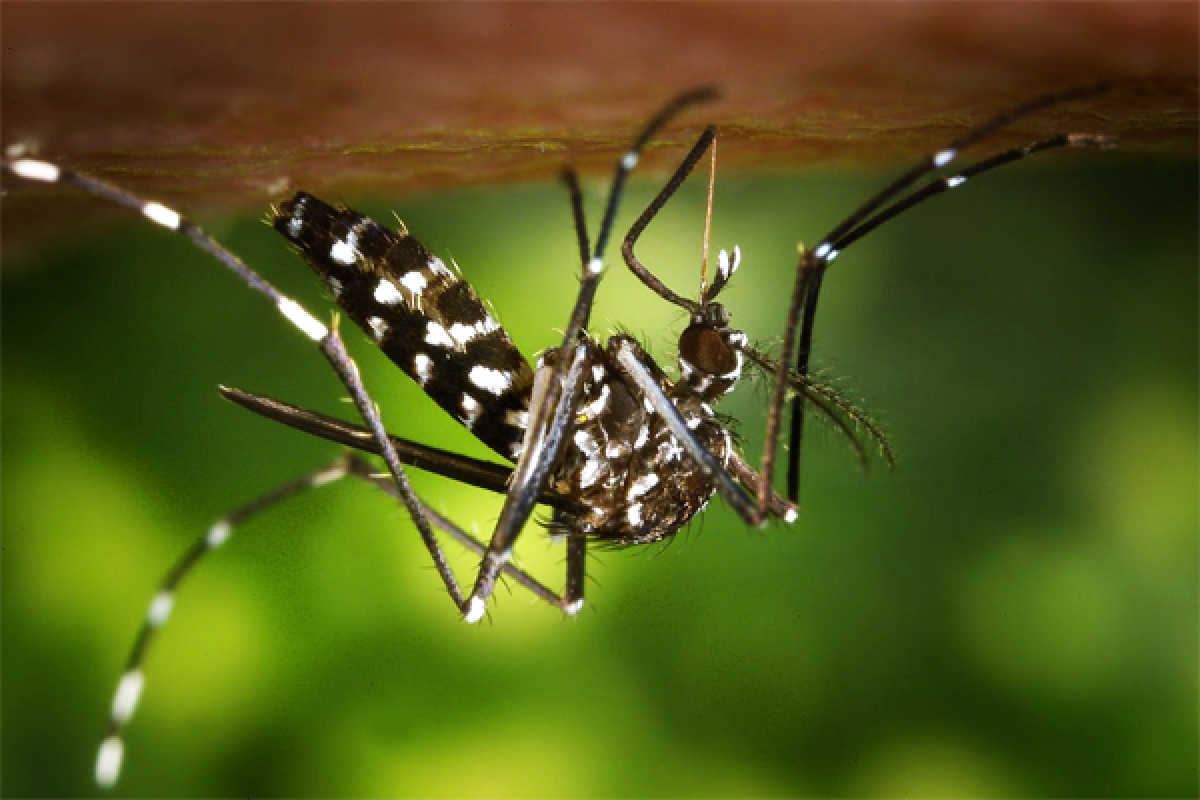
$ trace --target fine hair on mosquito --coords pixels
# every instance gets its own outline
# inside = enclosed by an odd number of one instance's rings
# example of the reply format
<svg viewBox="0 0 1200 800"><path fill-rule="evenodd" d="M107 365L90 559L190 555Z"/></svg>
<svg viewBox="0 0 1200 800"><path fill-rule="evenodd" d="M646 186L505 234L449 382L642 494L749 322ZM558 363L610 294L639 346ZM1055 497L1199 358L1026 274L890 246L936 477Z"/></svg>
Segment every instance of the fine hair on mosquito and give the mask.
<svg viewBox="0 0 1200 800"><path fill-rule="evenodd" d="M922 159L850 213L810 249L801 246L777 355L754 348L718 299L743 263L741 248L720 249L710 260L708 248L713 189L710 175L700 287L695 296L670 289L637 255L638 240L707 153L715 154L716 126L707 126L665 184L624 235L619 249L625 265L648 290L689 316L678 342L675 370L663 369L635 337L620 333L602 341L589 334L589 322L625 185L648 143L683 112L716 99L716 90L706 87L679 94L651 116L615 163L598 227L589 231L578 175L568 166L562 173L578 246L579 289L558 342L531 365L466 279L401 226L398 231L302 191L270 208L269 223L305 259L342 312L436 403L495 453L496 461L470 457L390 434L342 339L337 316L327 325L267 281L178 211L55 163L10 154L2 163L5 174L27 181L70 186L131 209L186 238L259 294L320 351L353 401L359 420L346 421L239 389L220 386L222 396L252 412L349 448L330 461L218 518L169 570L151 599L117 685L95 766L95 780L102 789L116 785L124 757L124 734L143 692L147 654L170 615L183 581L206 556L225 545L245 520L295 495L351 476L395 497L407 510L451 602L466 623L480 622L498 581L505 578L570 616L582 610L588 547L621 547L669 540L718 496L750 527L798 519L805 413L829 419L865 463L874 450L890 463L893 449L879 426L836 391L809 374L820 287L831 264L854 243L902 212L996 168L1057 147L1111 147L1111 136L1063 132L956 167L964 151L1021 117L1103 91L1096 85L1047 94L997 115ZM502 494L503 507L489 537L477 538L431 508L412 489L405 470L411 467ZM745 455L714 406L738 385L748 364L773 377L762 454ZM514 544L539 504L550 511L544 526L566 545L563 590L552 589L511 561ZM442 548L448 537L481 559L471 587L461 586ZM785 487L774 489L780 438L787 423ZM364 456L381 457L386 473Z"/></svg>

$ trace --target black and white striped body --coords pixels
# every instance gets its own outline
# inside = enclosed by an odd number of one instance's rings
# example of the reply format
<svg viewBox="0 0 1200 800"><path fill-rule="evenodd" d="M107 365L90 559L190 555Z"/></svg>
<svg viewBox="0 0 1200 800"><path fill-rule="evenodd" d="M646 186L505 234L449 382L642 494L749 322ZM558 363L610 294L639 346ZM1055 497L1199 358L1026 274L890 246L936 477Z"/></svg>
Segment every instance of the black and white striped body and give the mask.
<svg viewBox="0 0 1200 800"><path fill-rule="evenodd" d="M533 375L527 362L472 288L406 231L395 232L352 210L336 208L303 191L280 206L272 225L299 249L341 307L400 369L409 375L439 405L497 453L511 460L519 455L528 414Z"/></svg>
<svg viewBox="0 0 1200 800"><path fill-rule="evenodd" d="M501 456L513 461L520 455L531 401L533 371L469 284L454 273L406 231L393 232L355 211L333 207L305 192L280 205L273 226L298 247L339 304L391 359L421 386L432 399ZM566 532L622 546L657 541L674 534L708 503L715 490L634 382L617 365L617 348L633 347L681 413L693 435L724 464L732 450L728 434L709 404L731 389L740 375L743 335L733 331L718 333L713 321L700 318L681 336L680 380L674 384L630 336L613 336L605 347L588 339L588 360L578 408L566 449L550 476L549 489L576 500L586 510L561 516L555 524ZM704 368L704 353L686 355L708 342L730 351L716 362L720 375Z"/></svg>

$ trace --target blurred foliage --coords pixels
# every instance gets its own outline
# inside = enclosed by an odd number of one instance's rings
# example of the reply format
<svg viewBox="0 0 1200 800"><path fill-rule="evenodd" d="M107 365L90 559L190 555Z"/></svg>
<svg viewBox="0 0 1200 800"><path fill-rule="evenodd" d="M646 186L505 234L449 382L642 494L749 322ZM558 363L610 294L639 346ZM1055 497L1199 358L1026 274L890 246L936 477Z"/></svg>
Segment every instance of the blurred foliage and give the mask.
<svg viewBox="0 0 1200 800"><path fill-rule="evenodd" d="M515 588L498 593L489 622L473 629L458 621L402 511L362 485L338 484L296 499L248 524L187 583L148 667L147 692L130 732L121 796L1194 796L1197 790L1197 215L1195 164L1132 162L1119 153L1052 154L981 179L896 221L845 253L828 277L819 323L819 363L882 419L901 453L899 467L863 475L832 431L816 428L805 457L804 513L798 525L750 532L719 504L669 546L593 556L587 613L568 621ZM334 457L337 449L253 417L216 397L218 381L349 416L324 361L253 294L180 241L133 218L103 237L69 229L43 250L4 263L3 792L6 796L89 796L94 753L132 636L165 569L220 514ZM456 260L528 354L554 344L572 302L578 265L564 192L540 185L354 203L385 220L393 207L429 247ZM777 344L798 241L812 241L881 182L877 173L720 176L713 246L742 246L744 266L723 298L754 341ZM391 429L422 441L488 455L353 331L348 336ZM593 330L631 329L668 363L684 319L627 276L613 247ZM639 253L679 292L696 293L703 206L699 180L651 228ZM202 219L208 230L313 310L328 307L308 271L259 220ZM494 496L418 475L422 495L466 525L485 533L499 510ZM743 388L720 407L740 420L751 462L760 450L767 380ZM520 562L559 586L562 552L531 529L522 541ZM643 178L622 208L626 227L657 183ZM11 194L4 203L54 202L54 192ZM455 550L451 560L468 582L475 559ZM589 184L589 210L598 215L601 186Z"/></svg>

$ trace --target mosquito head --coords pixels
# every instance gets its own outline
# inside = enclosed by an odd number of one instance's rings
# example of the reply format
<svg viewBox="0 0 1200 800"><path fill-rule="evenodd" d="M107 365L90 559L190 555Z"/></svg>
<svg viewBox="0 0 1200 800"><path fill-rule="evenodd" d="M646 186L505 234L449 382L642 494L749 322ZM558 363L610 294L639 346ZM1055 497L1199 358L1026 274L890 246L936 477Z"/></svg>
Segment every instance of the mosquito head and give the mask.
<svg viewBox="0 0 1200 800"><path fill-rule="evenodd" d="M678 348L679 355L680 383L702 398L715 400L732 389L740 378L743 364L743 350L747 343L746 334L729 327L729 313L721 304L707 301L693 316L691 323L680 336Z"/></svg>

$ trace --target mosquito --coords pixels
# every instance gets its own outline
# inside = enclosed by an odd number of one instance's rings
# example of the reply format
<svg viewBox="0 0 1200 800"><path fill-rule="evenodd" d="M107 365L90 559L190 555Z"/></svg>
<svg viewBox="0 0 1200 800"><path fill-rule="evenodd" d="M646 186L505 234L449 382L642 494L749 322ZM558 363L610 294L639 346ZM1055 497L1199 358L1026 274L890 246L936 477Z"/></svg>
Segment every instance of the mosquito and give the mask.
<svg viewBox="0 0 1200 800"><path fill-rule="evenodd" d="M811 249L801 246L778 358L752 347L717 299L742 263L740 248L719 251L713 279L703 278L697 300L674 292L637 258L637 240L714 144L717 127L707 126L665 185L627 232L620 248L626 266L651 292L688 313L688 324L678 339L677 377L672 378L631 335L619 334L600 342L587 329L624 188L647 143L684 110L716 98L711 87L681 93L651 117L616 163L594 242L589 235L578 176L570 167L564 170L579 251L580 286L561 341L531 366L469 283L401 226L395 230L302 191L272 209L269 222L299 251L344 313L435 402L492 450L501 462L474 458L390 435L343 343L336 314L328 326L281 292L180 213L88 175L32 158L5 158L4 172L28 181L66 184L129 208L188 239L261 295L324 355L351 398L362 422L348 422L234 388L220 387L221 395L253 412L351 448L334 460L218 519L169 570L147 611L117 687L96 763L95 780L104 789L117 783L124 755L123 733L141 699L147 651L170 615L180 584L203 558L226 543L240 523L289 497L346 477L359 478L394 496L405 506L452 602L468 624L482 619L497 581L507 577L570 616L583 608L586 554L590 545L628 546L661 541L676 534L717 495L749 526L797 520L805 410L830 418L865 461L871 440L889 462L892 448L877 425L831 388L809 375L813 332L821 284L830 265L847 248L888 220L989 170L1055 147L1112 147L1113 138L1095 134L1057 134L946 172L964 150L1017 119L1103 90L1092 85L1048 94L995 116L924 159L858 207ZM501 493L504 505L489 539L482 542L430 508L412 490L404 465ZM756 469L742 453L713 405L737 386L748 362L774 376L764 448ZM546 527L566 543L566 576L559 594L511 562L513 546L537 505L551 509ZM449 566L437 530L482 559L472 587L465 592ZM772 486L784 417L789 420L786 489L781 495ZM359 451L381 457L388 470L382 475Z"/></svg>

